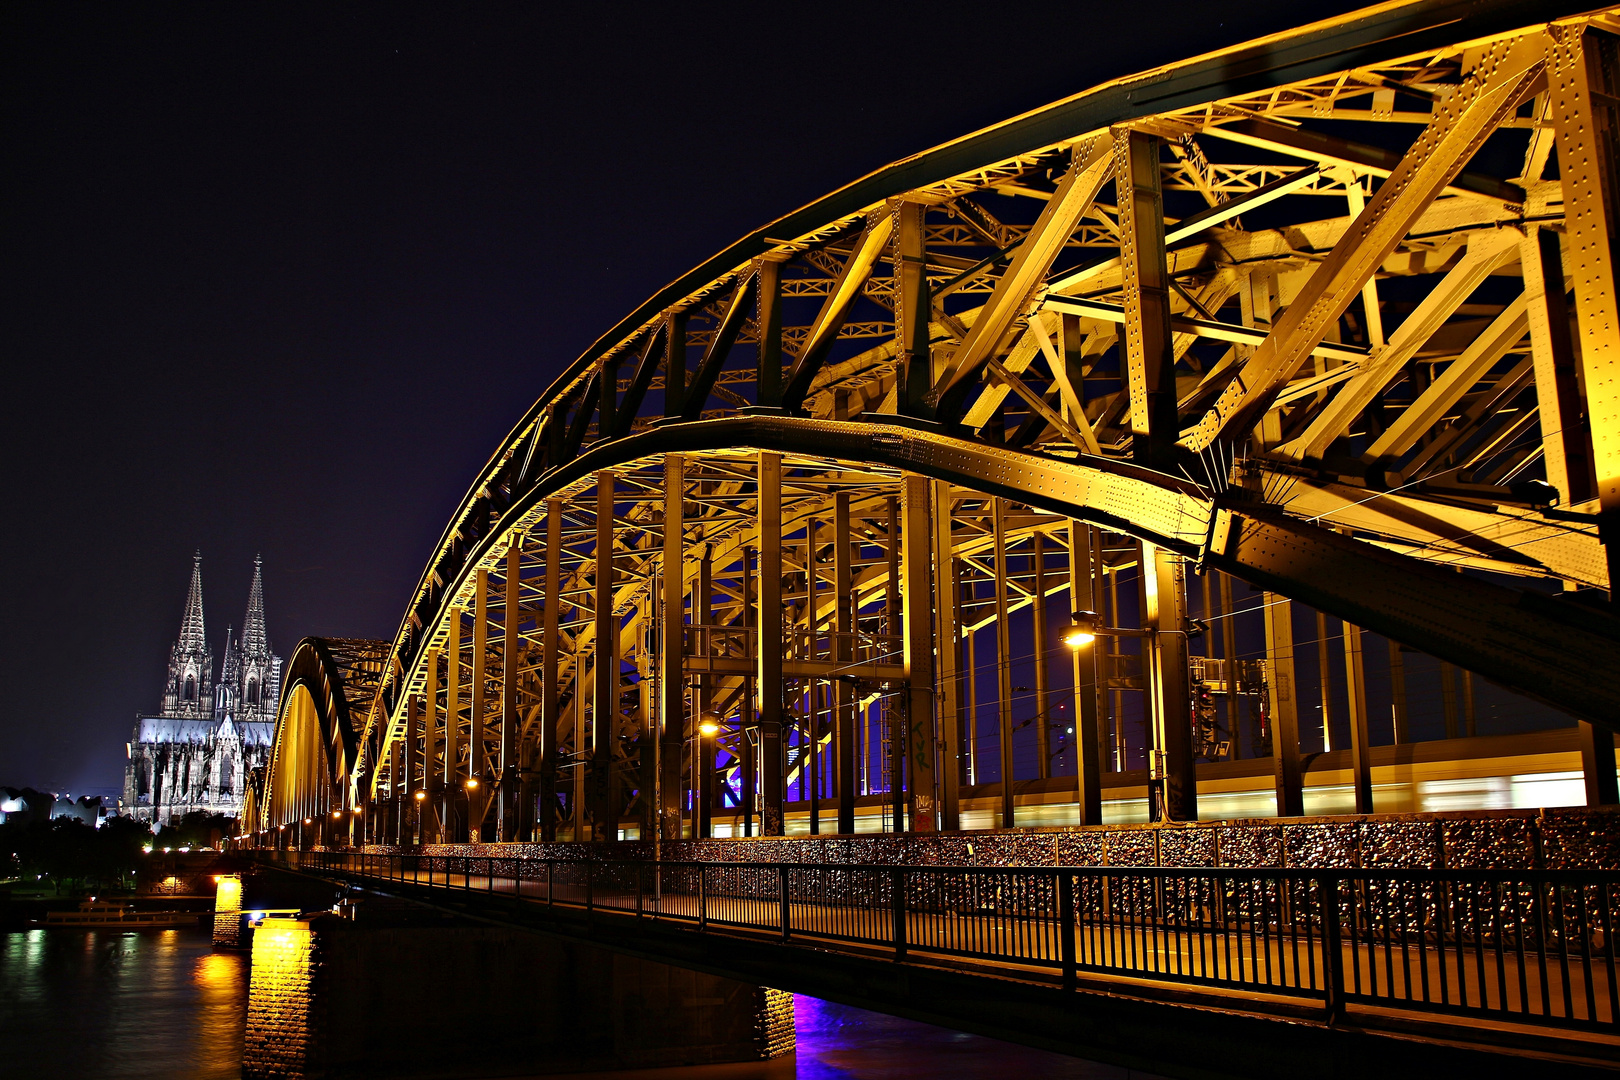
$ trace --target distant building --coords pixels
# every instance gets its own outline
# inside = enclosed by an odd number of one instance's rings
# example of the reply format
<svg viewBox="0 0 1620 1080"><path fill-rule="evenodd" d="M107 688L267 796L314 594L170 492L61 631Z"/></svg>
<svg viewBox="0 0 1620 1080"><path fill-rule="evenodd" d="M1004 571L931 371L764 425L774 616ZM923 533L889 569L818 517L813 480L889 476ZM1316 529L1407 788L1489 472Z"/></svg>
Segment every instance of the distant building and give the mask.
<svg viewBox="0 0 1620 1080"><path fill-rule="evenodd" d="M194 809L239 816L249 771L264 765L272 741L283 659L272 653L265 625L261 559L257 557L242 634L235 640L227 630L222 666L217 683L204 620L199 554L194 563L180 634L172 648L160 713L138 715L129 748L121 812L161 826Z"/></svg>

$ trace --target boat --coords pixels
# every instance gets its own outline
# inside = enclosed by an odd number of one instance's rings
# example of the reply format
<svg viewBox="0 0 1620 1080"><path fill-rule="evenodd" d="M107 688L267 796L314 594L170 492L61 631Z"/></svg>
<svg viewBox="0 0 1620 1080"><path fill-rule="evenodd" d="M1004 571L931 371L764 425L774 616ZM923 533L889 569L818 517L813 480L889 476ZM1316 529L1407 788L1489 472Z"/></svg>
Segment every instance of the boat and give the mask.
<svg viewBox="0 0 1620 1080"><path fill-rule="evenodd" d="M29 927L49 929L79 929L110 928L127 930L168 929L198 925L200 918L197 912L165 911L136 911L132 905L114 902L98 901L94 897L80 903L75 911L48 911L43 919L29 921Z"/></svg>

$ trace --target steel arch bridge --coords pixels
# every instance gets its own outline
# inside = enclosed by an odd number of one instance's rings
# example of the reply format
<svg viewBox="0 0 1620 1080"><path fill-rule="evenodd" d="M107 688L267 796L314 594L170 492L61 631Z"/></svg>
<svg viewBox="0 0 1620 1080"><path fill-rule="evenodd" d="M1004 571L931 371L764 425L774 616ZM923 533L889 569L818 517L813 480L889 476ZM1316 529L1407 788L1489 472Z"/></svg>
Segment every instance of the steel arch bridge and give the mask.
<svg viewBox="0 0 1620 1080"><path fill-rule="evenodd" d="M1347 663L1359 664L1363 628L1584 718L1588 752L1604 754L1620 711L1620 626L1607 605L1620 519L1620 328L1614 256L1620 201L1620 14L1544 3L1394 2L1106 84L885 167L748 235L652 296L584 351L500 443L449 523L361 702L348 693L346 720L287 682L277 747L250 829L349 814L351 838L435 840L705 836L713 808L731 798L747 832L780 833L789 789L845 833L860 799L880 799L895 829L957 829L963 781L996 773L968 739L975 673L990 659L998 689L997 760L1014 760L1013 650L1034 651L1037 716L1071 704L1080 821L1097 822L1107 694L1126 684L1145 693L1151 806L1162 818L1196 817L1187 574L1230 575L1264 590L1269 669L1262 686L1281 813L1301 812L1289 598L1344 619ZM1366 705L1350 694L1358 809L1371 810ZM1047 662L1073 611L1100 637ZM1037 770L1047 776L1054 731L1038 723ZM309 641L311 671L335 671L331 646ZM1141 595L1120 608L1118 575L1130 570ZM1001 782L1001 824L1015 824L1012 783Z"/></svg>

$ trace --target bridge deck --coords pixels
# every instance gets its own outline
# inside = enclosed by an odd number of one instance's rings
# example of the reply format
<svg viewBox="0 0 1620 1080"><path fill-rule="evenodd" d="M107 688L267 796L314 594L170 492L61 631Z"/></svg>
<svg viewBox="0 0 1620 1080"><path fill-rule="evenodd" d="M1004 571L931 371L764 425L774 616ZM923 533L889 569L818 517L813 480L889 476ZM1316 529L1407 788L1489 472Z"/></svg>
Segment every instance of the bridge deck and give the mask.
<svg viewBox="0 0 1620 1080"><path fill-rule="evenodd" d="M293 852L291 862L306 870L408 886L418 894L441 892L665 927L958 970L1003 979L1153 998L1170 989L1192 989L1249 1014L1323 1017L1335 1023L1448 1038L1552 1046L1600 1060L1620 1061L1619 1000L1612 934L1620 874L1556 872L1268 871L1117 870L1064 868L854 867L536 860Z"/></svg>

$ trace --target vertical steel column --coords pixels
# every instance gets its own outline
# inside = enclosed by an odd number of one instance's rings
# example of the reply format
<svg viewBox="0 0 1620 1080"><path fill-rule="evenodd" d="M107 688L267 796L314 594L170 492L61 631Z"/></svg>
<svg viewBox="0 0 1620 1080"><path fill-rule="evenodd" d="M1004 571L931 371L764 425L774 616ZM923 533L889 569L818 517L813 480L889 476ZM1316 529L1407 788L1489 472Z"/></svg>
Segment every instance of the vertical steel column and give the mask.
<svg viewBox="0 0 1620 1080"><path fill-rule="evenodd" d="M837 668L854 663L854 606L850 527L850 498L848 492L835 493L833 519L834 637L836 644L833 656ZM837 833L846 835L854 832L856 784L856 738L853 689L846 674L838 674L832 681L837 750Z"/></svg>
<svg viewBox="0 0 1620 1080"><path fill-rule="evenodd" d="M1288 598L1269 592L1263 594L1263 614L1269 675L1268 688L1275 774L1276 814L1281 817L1303 816L1302 783L1299 755L1297 704L1291 604Z"/></svg>
<svg viewBox="0 0 1620 1080"><path fill-rule="evenodd" d="M659 741L659 777L658 798L661 840L669 841L682 839L681 778L685 731L684 658L685 645L684 530L684 498L685 480L684 459L674 454L665 457L662 571L663 579L660 672L659 676L660 714L663 727Z"/></svg>
<svg viewBox="0 0 1620 1080"><path fill-rule="evenodd" d="M899 541L899 500L891 495L886 501L887 511L885 527L885 558L886 564L884 610L887 632L891 638L904 638L900 594ZM887 699L889 706L889 742L887 748L890 775L888 802L893 830L898 833L904 831L907 819L905 811L905 731L903 703L896 707L893 697Z"/></svg>
<svg viewBox="0 0 1620 1080"><path fill-rule="evenodd" d="M402 844L400 810L403 806L402 795L404 771L403 766L403 747L404 739L402 735L390 740L387 757L390 779L389 793L386 812L376 809L380 797L375 795L372 800L374 813L387 815L378 819L373 842Z"/></svg>
<svg viewBox="0 0 1620 1080"><path fill-rule="evenodd" d="M613 556L615 476L610 470L597 473L596 530L594 557L594 623L595 643L592 742L589 759L593 840L617 840L619 803L615 771L619 710L618 696L621 664L618 622L614 614L615 577Z"/></svg>
<svg viewBox="0 0 1620 1080"><path fill-rule="evenodd" d="M905 714L909 783L910 829L921 833L938 830L936 778L935 639L932 618L932 548L929 481L923 476L905 473L902 480L903 520L901 530L902 558L902 614L904 631L903 656L908 690Z"/></svg>
<svg viewBox="0 0 1620 1080"><path fill-rule="evenodd" d="M416 800L418 765L418 752L416 748L417 731L423 720L421 695L411 694L407 701L405 735L403 739L403 773L396 771L394 789L402 823L407 820ZM406 844L415 842L414 836L407 838L405 825L401 824L399 831L399 843ZM397 754L394 763L399 764Z"/></svg>
<svg viewBox="0 0 1620 1080"><path fill-rule="evenodd" d="M1036 734L1038 769L1037 776L1043 780L1050 777L1050 737L1051 721L1048 685L1048 642L1044 534L1036 530L1032 538L1033 590L1033 635L1036 712Z"/></svg>
<svg viewBox="0 0 1620 1080"><path fill-rule="evenodd" d="M1582 428L1578 372L1571 334L1559 233L1533 225L1519 245L1535 381L1539 423L1542 433L1544 468L1548 483L1558 489L1565 505L1579 504L1592 497L1595 491L1593 464L1586 435Z"/></svg>
<svg viewBox="0 0 1620 1080"><path fill-rule="evenodd" d="M1190 717L1191 701L1184 602L1184 564L1180 556L1156 545L1144 543L1142 571L1147 604L1146 617L1153 634L1146 641L1151 662L1150 695L1152 747L1163 755L1157 765L1150 760L1149 781L1150 817L1157 811L1164 815L1153 820L1197 821L1196 775Z"/></svg>
<svg viewBox="0 0 1620 1080"><path fill-rule="evenodd" d="M1323 751L1333 750L1332 729L1332 721L1334 710L1329 641L1325 614L1317 610L1315 614L1316 623L1319 684L1319 699L1322 717Z"/></svg>
<svg viewBox="0 0 1620 1080"><path fill-rule="evenodd" d="M687 368L687 314L683 312L674 312L667 319L665 370L666 377L664 397L666 418L677 418L682 415L685 403Z"/></svg>
<svg viewBox="0 0 1620 1080"><path fill-rule="evenodd" d="M521 817L518 804L520 776L518 748L519 730L517 703L518 671L521 657L519 632L520 614L520 576L524 534L520 531L513 533L507 554L504 588L504 611L501 678L501 724L498 822L500 839L508 843L517 839Z"/></svg>
<svg viewBox="0 0 1620 1080"><path fill-rule="evenodd" d="M1352 780L1357 813L1368 814L1373 813L1373 798L1370 768L1369 722L1363 656L1362 630L1348 623L1343 623L1348 711L1351 744Z"/></svg>
<svg viewBox="0 0 1620 1080"><path fill-rule="evenodd" d="M647 594L643 611L650 633L643 635L636 656L636 665L639 676L637 691L638 704L636 782L640 793L639 840L644 841L657 837L659 830L659 810L657 800L657 728L656 672L658 661L655 653L647 651L645 647L650 637L655 640L660 612L655 575Z"/></svg>
<svg viewBox="0 0 1620 1080"><path fill-rule="evenodd" d="M1010 828L1016 825L1014 793L1015 769L1012 718L1012 684L1007 592L1007 548L1004 500L997 496L993 501L992 515L994 547L994 598L996 614L998 725L1001 783L1000 828Z"/></svg>
<svg viewBox="0 0 1620 1080"><path fill-rule="evenodd" d="M487 701L488 611L490 576L488 568L478 568L475 573L474 625L471 668L472 684L470 697L468 782L466 796L469 842L479 842L482 838L482 824L488 804L490 783L486 766Z"/></svg>
<svg viewBox="0 0 1620 1080"><path fill-rule="evenodd" d="M1170 281L1166 266L1164 216L1160 169L1160 143L1157 137L1140 131L1116 129L1113 147L1119 208L1125 318L1124 353L1127 362L1133 459L1149 466L1168 464L1179 434L1173 346L1170 328Z"/></svg>
<svg viewBox="0 0 1620 1080"><path fill-rule="evenodd" d="M1099 698L1096 639L1081 644L1073 650L1074 729L1072 743L1076 759L1076 791L1080 825L1098 825L1102 823L1100 765L1101 739L1098 728ZM1097 610L1092 569L1092 534L1089 526L1071 519L1069 523L1070 555L1070 598L1075 612Z"/></svg>
<svg viewBox="0 0 1620 1080"><path fill-rule="evenodd" d="M1123 690L1114 687L1110 692L1111 696L1109 713L1112 723L1112 737L1115 771L1125 771L1128 759L1128 745L1126 737L1123 704ZM1110 574L1102 565L1105 556L1099 543L1099 568L1105 581L1107 605L1106 620L1109 625L1121 626L1120 573L1117 568ZM1106 652L1099 657L1099 667L1104 679L1110 679L1121 662L1117 659L1123 655L1120 638L1115 637L1108 640ZM1139 544L1137 548L1139 574L1142 564ZM1145 661L1147 657L1145 646L1140 657ZM1141 674L1145 677L1147 673L1146 667L1141 667Z"/></svg>
<svg viewBox="0 0 1620 1080"><path fill-rule="evenodd" d="M771 452L760 452L758 459L758 506L759 551L757 676L758 680L762 794L761 835L783 835L784 751L781 726L783 707L781 589L782 585L781 539L782 523L782 456Z"/></svg>
<svg viewBox="0 0 1620 1080"><path fill-rule="evenodd" d="M1620 38L1597 27L1550 25L1547 82L1556 137L1578 326L1585 407L1599 509L1599 529L1606 551L1611 582L1620 581L1620 280L1616 246L1620 241L1620 82Z"/></svg>
<svg viewBox="0 0 1620 1080"><path fill-rule="evenodd" d="M446 698L441 831L443 843L467 842L464 823L457 819L457 806L465 806L464 793L460 781L460 733L461 635L465 608L451 607L446 650Z"/></svg>
<svg viewBox="0 0 1620 1080"><path fill-rule="evenodd" d="M961 687L959 590L953 547L952 526L953 510L950 484L946 481L931 481L932 497L932 542L935 571L934 592L936 662L938 666L936 710L939 750L937 760L942 771L938 778L940 828L949 831L960 829L959 792L961 773Z"/></svg>
<svg viewBox="0 0 1620 1080"><path fill-rule="evenodd" d="M603 359L599 368L598 387L597 422L598 440L612 439L618 428L618 378L620 363L620 354L613 354Z"/></svg>
<svg viewBox="0 0 1620 1080"><path fill-rule="evenodd" d="M1240 728L1239 703L1237 689L1241 684L1239 673L1241 663L1237 656L1235 611L1230 577L1222 571L1210 570L1218 578L1221 621L1223 658L1226 662L1228 677L1227 710L1228 726L1233 738L1233 758L1240 756L1241 746L1238 733Z"/></svg>
<svg viewBox="0 0 1620 1080"><path fill-rule="evenodd" d="M742 753L742 796L744 836L753 837L758 798L757 767L758 763L757 728L754 723L755 675L749 674L743 678L743 692L739 708L739 746ZM755 552L745 546L741 551L741 611L739 621L743 629L745 643L754 624L755 604L753 576L751 564Z"/></svg>
<svg viewBox="0 0 1620 1080"><path fill-rule="evenodd" d="M970 628L964 639L967 677L966 708L963 736L965 747L964 761L968 786L975 786L981 782L977 742L979 711L977 677L978 671L976 641L976 631Z"/></svg>
<svg viewBox="0 0 1620 1080"><path fill-rule="evenodd" d="M758 406L765 408L779 408L781 403L781 386L782 372L780 263L769 258L756 263L758 279L756 320L759 334L756 380L756 394Z"/></svg>
<svg viewBox="0 0 1620 1080"><path fill-rule="evenodd" d="M895 220L893 231L896 337L896 413L909 416L925 416L929 407L926 398L932 384L930 349L931 307L925 261L925 204L913 202L898 202L891 205Z"/></svg>
<svg viewBox="0 0 1620 1080"><path fill-rule="evenodd" d="M1476 733L1476 718L1473 683L1473 673L1465 668L1459 668L1462 684L1462 712L1465 737L1473 737Z"/></svg>
<svg viewBox="0 0 1620 1080"><path fill-rule="evenodd" d="M423 717L423 752L421 789L425 794L424 800L415 800L414 810L418 819L419 842L425 843L440 840L437 805L443 789L438 717L439 649L429 649L426 659L423 702L425 706Z"/></svg>
<svg viewBox="0 0 1620 1080"><path fill-rule="evenodd" d="M1459 735L1455 667L1447 662L1441 661L1439 666L1445 735L1447 739L1456 739Z"/></svg>
<svg viewBox="0 0 1620 1080"><path fill-rule="evenodd" d="M557 779L560 749L560 662L559 619L561 603L560 571L562 556L562 508L560 499L547 499L546 504L546 535L543 553L544 573L542 621L540 770L540 839L546 842L556 841L557 824Z"/></svg>
<svg viewBox="0 0 1620 1080"><path fill-rule="evenodd" d="M1392 691L1392 711L1393 743L1400 744L1410 742L1408 723L1404 663L1400 647L1394 640L1387 641Z"/></svg>
<svg viewBox="0 0 1620 1080"><path fill-rule="evenodd" d="M1614 732L1583 720L1578 722L1578 742L1580 747L1587 805L1592 806L1608 806L1620 803L1620 784L1617 780Z"/></svg>
<svg viewBox="0 0 1620 1080"><path fill-rule="evenodd" d="M715 798L716 738L701 731L706 723L717 723L717 718L713 714L713 684L710 674L699 674L694 710L698 739L694 765L693 792L696 837L712 838L712 821ZM706 647L707 655L714 656L709 628L713 626L712 601L713 592L711 548L706 544L698 563L698 572L693 598L693 623L698 629L693 637L700 647Z"/></svg>
<svg viewBox="0 0 1620 1080"><path fill-rule="evenodd" d="M801 792L808 803L810 835L819 835L821 791L820 717L823 695L817 679L811 678L805 684L807 707L800 760ZM815 658L819 613L819 582L816 565L818 521L812 516L806 519L805 534L805 654L807 658Z"/></svg>

